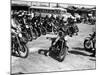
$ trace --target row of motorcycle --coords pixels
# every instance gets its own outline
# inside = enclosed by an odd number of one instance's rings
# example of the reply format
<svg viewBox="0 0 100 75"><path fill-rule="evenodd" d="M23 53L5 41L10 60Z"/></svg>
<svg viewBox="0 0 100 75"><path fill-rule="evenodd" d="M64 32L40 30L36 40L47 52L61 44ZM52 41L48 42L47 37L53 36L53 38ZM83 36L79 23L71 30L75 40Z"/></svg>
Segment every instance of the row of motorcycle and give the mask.
<svg viewBox="0 0 100 75"><path fill-rule="evenodd" d="M44 28L40 26L36 25L36 22L34 25L28 24L30 23L24 24L26 23L21 23L16 27L11 26L12 31L11 32L11 51L12 55L20 57L25 58L28 56L29 51L27 45L28 42L34 40L35 40L43 34L44 35L46 35L46 31L45 28ZM16 20L15 18L14 20Z"/></svg>
<svg viewBox="0 0 100 75"><path fill-rule="evenodd" d="M14 17L11 19L15 22L16 26L15 28L12 23L11 27L11 31L12 29L11 34L11 53L12 55L20 57L25 58L28 56L29 51L27 45L28 42L34 40L35 40L42 35L46 35L48 33L54 32L52 33L57 34L58 31L61 30L66 34L64 35L68 35L72 37L75 33L77 34L79 30L76 24L74 27L74 25L68 24L64 26L64 25L59 24L59 22L55 20L56 21L50 21L50 22L47 20L42 20L44 21L36 19L35 21L22 18L18 18Z"/></svg>
<svg viewBox="0 0 100 75"><path fill-rule="evenodd" d="M76 18L76 22L78 23L82 23L91 25L95 25L96 23L96 19L91 17L85 17L87 18L80 17L82 18Z"/></svg>

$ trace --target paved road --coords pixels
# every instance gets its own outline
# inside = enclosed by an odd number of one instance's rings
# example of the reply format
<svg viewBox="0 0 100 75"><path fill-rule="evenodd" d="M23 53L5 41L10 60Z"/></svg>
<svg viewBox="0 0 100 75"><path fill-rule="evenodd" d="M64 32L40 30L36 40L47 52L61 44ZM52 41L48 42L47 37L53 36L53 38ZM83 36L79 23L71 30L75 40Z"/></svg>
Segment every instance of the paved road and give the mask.
<svg viewBox="0 0 100 75"><path fill-rule="evenodd" d="M48 36L56 37L54 36L56 35L51 35L47 34L49 35L39 37L37 40L33 40L33 41L28 43L27 45L29 49L29 55L28 57L24 59L12 56L12 63L11 67L12 69L12 73L30 73L43 72L58 71L65 71L74 70L91 69L95 69L96 66L95 65L96 60L95 57L91 57L89 56L91 53L84 50L83 44L84 38L88 36L88 34L92 32L95 27L95 26L83 24L78 24L79 29L80 31L79 30L79 34L78 36L68 37L67 36L68 41L69 51L70 54L66 56L65 60L63 62L59 62L56 60L48 56L45 56L41 54L38 54L38 50L40 49L44 49L48 50L49 46L50 48L50 44L51 42L45 38Z"/></svg>

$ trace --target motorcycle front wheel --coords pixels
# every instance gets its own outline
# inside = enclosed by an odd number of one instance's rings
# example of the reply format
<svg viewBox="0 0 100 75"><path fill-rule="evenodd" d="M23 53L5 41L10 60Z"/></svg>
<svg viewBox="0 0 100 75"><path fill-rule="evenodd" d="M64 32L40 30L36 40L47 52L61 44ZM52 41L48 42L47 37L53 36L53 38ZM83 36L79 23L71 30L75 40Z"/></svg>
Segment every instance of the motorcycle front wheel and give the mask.
<svg viewBox="0 0 100 75"><path fill-rule="evenodd" d="M18 48L18 51L19 57L24 58L26 58L28 55L29 51L27 46L26 45L22 45L22 48Z"/></svg>
<svg viewBox="0 0 100 75"><path fill-rule="evenodd" d="M66 55L66 48L63 48L62 52L61 50L58 57L58 61L61 62L65 59Z"/></svg>

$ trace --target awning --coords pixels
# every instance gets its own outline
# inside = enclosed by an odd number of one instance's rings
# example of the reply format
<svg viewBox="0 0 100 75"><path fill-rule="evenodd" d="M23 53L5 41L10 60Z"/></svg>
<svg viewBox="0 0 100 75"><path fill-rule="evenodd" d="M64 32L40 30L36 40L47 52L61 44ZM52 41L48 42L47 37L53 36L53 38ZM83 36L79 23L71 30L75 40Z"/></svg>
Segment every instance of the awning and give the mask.
<svg viewBox="0 0 100 75"><path fill-rule="evenodd" d="M11 10L26 10L26 12L29 8L29 6L27 5L22 5L16 4L12 4L11 6Z"/></svg>

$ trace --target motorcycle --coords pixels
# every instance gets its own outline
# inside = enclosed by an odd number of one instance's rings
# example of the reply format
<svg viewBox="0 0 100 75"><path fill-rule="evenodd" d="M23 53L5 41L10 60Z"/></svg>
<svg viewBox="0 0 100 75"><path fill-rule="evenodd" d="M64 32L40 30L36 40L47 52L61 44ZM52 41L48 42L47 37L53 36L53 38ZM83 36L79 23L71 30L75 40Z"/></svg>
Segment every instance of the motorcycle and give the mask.
<svg viewBox="0 0 100 75"><path fill-rule="evenodd" d="M59 40L56 44L57 45L53 45L53 44L56 39L57 38L52 38L48 37L46 38L52 40L51 47L50 47L48 52L46 54L52 57L54 57L60 62L61 62L65 59L67 51L68 51L68 46L67 48L66 42L63 38L63 40Z"/></svg>
<svg viewBox="0 0 100 75"><path fill-rule="evenodd" d="M20 27L23 32L25 33L27 34L25 34L28 41L32 41L32 37L29 25L25 22L24 21L25 20L21 19L22 21L20 22L21 26L22 27Z"/></svg>
<svg viewBox="0 0 100 75"><path fill-rule="evenodd" d="M37 33L36 33L39 38L41 35L41 28L37 25L39 24L35 22L33 26L34 29L35 27L35 29Z"/></svg>
<svg viewBox="0 0 100 75"><path fill-rule="evenodd" d="M95 52L96 48L96 39L94 35L94 37L90 34L89 33L90 37L86 37L84 41L84 46L85 50L89 51L93 51L94 50Z"/></svg>
<svg viewBox="0 0 100 75"><path fill-rule="evenodd" d="M48 33L52 32L52 26L49 22L47 25L46 23L46 30Z"/></svg>
<svg viewBox="0 0 100 75"><path fill-rule="evenodd" d="M66 31L69 36L72 37L74 34L74 30L72 26L68 26L67 31Z"/></svg>
<svg viewBox="0 0 100 75"><path fill-rule="evenodd" d="M23 39L21 32L15 31L16 32L11 32L11 54L14 55L18 56L22 58L26 58L28 55L29 51L26 45L26 43L27 42L23 41L22 37Z"/></svg>
<svg viewBox="0 0 100 75"><path fill-rule="evenodd" d="M66 29L67 36L68 34L71 38L74 34L78 35L79 30L77 26L78 25L68 25Z"/></svg>
<svg viewBox="0 0 100 75"><path fill-rule="evenodd" d="M29 26L32 39L33 41L33 39L37 39L37 32L35 28L34 29L31 23L30 26Z"/></svg>
<svg viewBox="0 0 100 75"><path fill-rule="evenodd" d="M38 26L40 29L42 35L46 35L46 31L47 33L45 26L44 28L42 21Z"/></svg>
<svg viewBox="0 0 100 75"><path fill-rule="evenodd" d="M96 20L93 18L89 18L89 20L88 20L90 25L95 25L96 24Z"/></svg>
<svg viewBox="0 0 100 75"><path fill-rule="evenodd" d="M77 36L78 35L79 29L77 25L74 25L74 32Z"/></svg>
<svg viewBox="0 0 100 75"><path fill-rule="evenodd" d="M21 27L21 32L23 36L23 41L25 42L26 40L26 44L29 40L29 36L27 32L26 27L25 25L21 25L20 29Z"/></svg>
<svg viewBox="0 0 100 75"><path fill-rule="evenodd" d="M32 39L32 32L30 26L27 24L25 24L26 28L25 29L27 33L27 35L28 41L32 41L33 37Z"/></svg>
<svg viewBox="0 0 100 75"><path fill-rule="evenodd" d="M53 26L52 29L53 33L57 35L58 31L58 27L57 26Z"/></svg>

